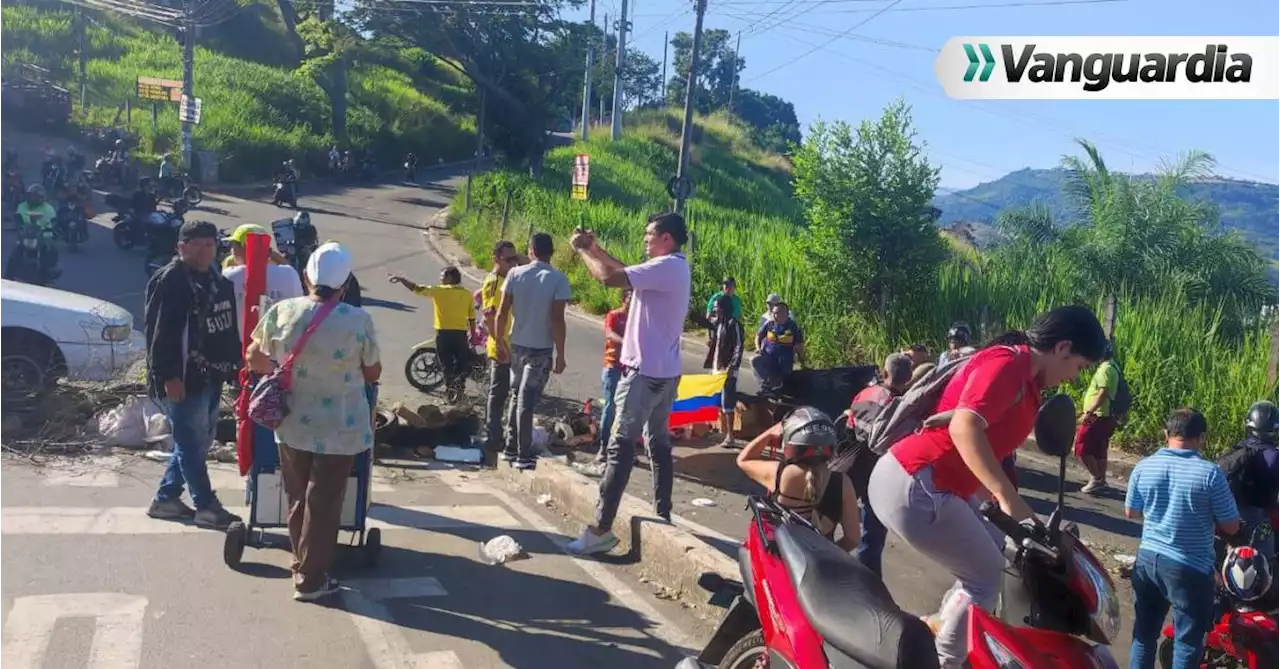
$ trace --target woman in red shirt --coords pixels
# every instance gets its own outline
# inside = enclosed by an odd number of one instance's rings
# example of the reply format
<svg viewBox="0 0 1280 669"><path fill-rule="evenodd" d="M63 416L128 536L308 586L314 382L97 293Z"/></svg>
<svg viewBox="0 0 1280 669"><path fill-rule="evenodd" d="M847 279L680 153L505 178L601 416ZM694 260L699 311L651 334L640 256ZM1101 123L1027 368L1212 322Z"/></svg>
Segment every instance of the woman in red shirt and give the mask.
<svg viewBox="0 0 1280 669"><path fill-rule="evenodd" d="M1088 308L1070 305L1043 314L1023 333L1010 334L972 356L945 387L934 414L950 415L947 421L924 428L898 442L879 460L869 483L868 496L882 523L914 548L950 570L958 582L946 595L938 619L937 647L942 667L958 667L965 661L967 616L958 593L963 592L973 602L992 611L997 601L1003 567L1003 535L978 514L978 492L985 488L1005 513L1020 521L1034 515L1000 465L1001 460L1013 453L1032 431L1042 391L1074 378L1101 358L1107 341L1097 317Z"/></svg>

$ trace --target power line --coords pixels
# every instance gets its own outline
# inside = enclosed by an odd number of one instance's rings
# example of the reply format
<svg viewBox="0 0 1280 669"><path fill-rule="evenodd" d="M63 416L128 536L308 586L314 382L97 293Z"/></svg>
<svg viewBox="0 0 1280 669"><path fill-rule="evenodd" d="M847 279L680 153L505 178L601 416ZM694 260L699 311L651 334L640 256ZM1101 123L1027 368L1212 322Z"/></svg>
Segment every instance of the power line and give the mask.
<svg viewBox="0 0 1280 669"><path fill-rule="evenodd" d="M921 6L911 6L893 9L893 13L944 11L1044 7L1130 2L1130 0L1052 0L1030 1L1017 0L1009 2L978 4ZM775 2L762 0L728 0L717 3L717 7L728 6L738 7L756 5L772 6ZM825 14L846 13L881 13L876 9L834 9L817 12ZM813 0L816 5L830 5L852 0Z"/></svg>
<svg viewBox="0 0 1280 669"><path fill-rule="evenodd" d="M831 38L826 42L821 45L815 47L809 51L749 79L748 82L761 78L792 64L810 55L827 46L866 24L900 4L904 0L893 0L891 3L882 8L872 15L848 28L838 35Z"/></svg>

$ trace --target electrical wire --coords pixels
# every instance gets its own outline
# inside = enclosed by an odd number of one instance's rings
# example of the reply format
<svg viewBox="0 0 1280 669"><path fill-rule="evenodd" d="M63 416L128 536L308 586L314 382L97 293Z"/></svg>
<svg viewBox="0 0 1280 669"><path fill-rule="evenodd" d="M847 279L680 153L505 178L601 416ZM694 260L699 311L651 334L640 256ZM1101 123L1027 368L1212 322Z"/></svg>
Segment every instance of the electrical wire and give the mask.
<svg viewBox="0 0 1280 669"><path fill-rule="evenodd" d="M742 83L748 83L775 72L803 59L849 34L892 9L904 0L892 0L892 2L865 19L857 23L820 45L792 59L754 76Z"/></svg>

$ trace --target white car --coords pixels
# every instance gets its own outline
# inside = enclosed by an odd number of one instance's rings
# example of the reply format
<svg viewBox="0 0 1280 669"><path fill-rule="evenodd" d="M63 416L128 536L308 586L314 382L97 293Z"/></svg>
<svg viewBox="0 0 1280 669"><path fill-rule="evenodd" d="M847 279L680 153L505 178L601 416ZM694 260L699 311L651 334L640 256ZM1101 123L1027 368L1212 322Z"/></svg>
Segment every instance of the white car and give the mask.
<svg viewBox="0 0 1280 669"><path fill-rule="evenodd" d="M74 380L105 381L117 378L145 354L145 339L141 332L134 329L132 315L120 306L100 299L56 289L8 280L0 280L0 364L5 398L30 396L62 377Z"/></svg>

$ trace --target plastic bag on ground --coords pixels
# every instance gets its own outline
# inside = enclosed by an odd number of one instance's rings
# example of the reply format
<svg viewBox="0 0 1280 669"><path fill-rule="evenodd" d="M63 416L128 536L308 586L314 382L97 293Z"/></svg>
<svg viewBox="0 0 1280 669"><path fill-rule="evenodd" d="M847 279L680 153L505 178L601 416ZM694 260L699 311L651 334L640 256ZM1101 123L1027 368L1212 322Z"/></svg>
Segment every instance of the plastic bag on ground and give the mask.
<svg viewBox="0 0 1280 669"><path fill-rule="evenodd" d="M146 448L150 442L163 441L170 433L167 419L156 402L147 396L131 395L120 405L99 415L97 419L97 430L105 445L137 449Z"/></svg>
<svg viewBox="0 0 1280 669"><path fill-rule="evenodd" d="M509 561L528 557L521 545L509 535L501 535L483 544L481 551L484 558L490 564L501 564Z"/></svg>

